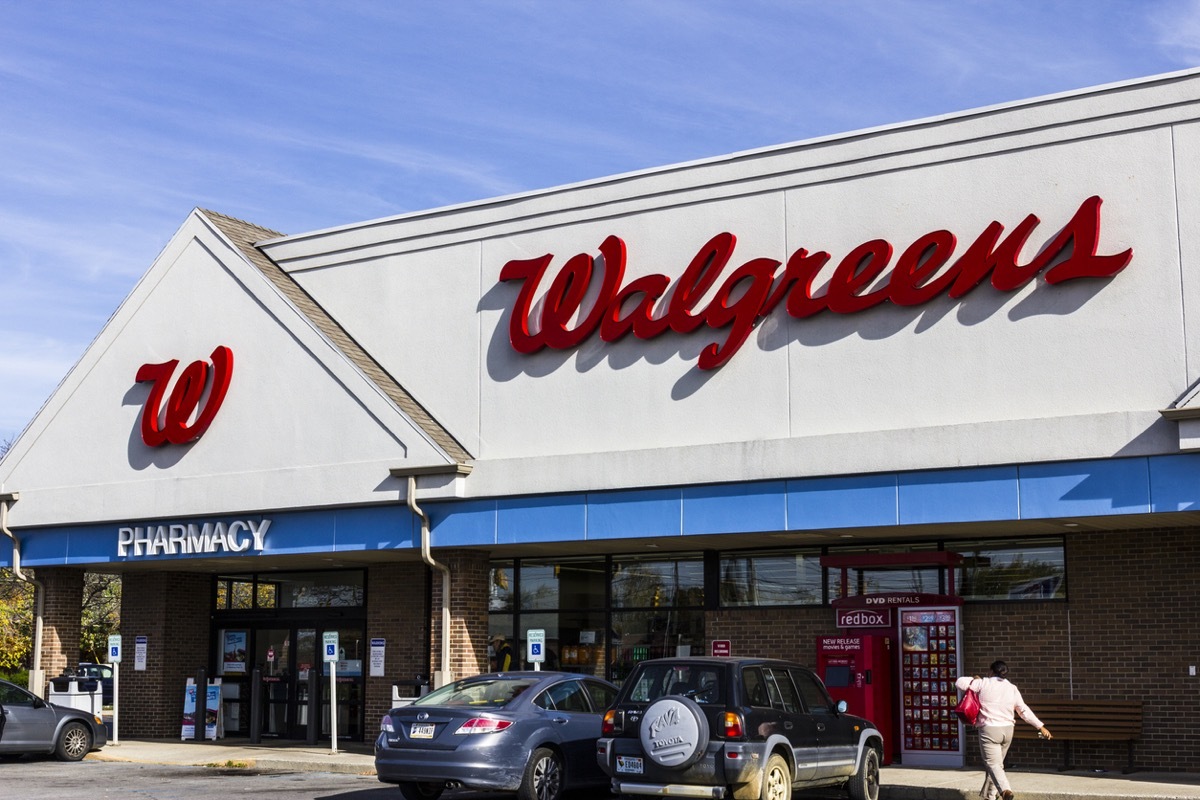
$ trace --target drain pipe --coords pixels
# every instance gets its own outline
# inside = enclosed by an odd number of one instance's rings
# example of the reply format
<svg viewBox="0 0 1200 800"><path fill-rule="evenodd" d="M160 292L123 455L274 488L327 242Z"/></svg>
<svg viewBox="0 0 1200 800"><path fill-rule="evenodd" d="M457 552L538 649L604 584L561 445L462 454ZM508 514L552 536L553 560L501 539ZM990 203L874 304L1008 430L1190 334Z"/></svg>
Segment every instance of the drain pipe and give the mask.
<svg viewBox="0 0 1200 800"><path fill-rule="evenodd" d="M44 585L39 581L26 575L21 568L20 543L8 525L8 515L11 504L17 502L21 496L17 492L0 493L0 531L13 542L12 571L17 580L33 584L35 591L33 654L32 665L29 676L29 689L40 697L44 696L44 686L43 671L41 667L41 656L43 633L44 603Z"/></svg>
<svg viewBox="0 0 1200 800"><path fill-rule="evenodd" d="M416 503L416 476L408 474L407 503L409 509L421 519L421 555L426 564L442 573L440 670L434 671L431 688L435 689L453 681L453 672L450 666L450 630L451 620L449 602L451 587L451 576L449 568L433 559L430 550L430 519Z"/></svg>

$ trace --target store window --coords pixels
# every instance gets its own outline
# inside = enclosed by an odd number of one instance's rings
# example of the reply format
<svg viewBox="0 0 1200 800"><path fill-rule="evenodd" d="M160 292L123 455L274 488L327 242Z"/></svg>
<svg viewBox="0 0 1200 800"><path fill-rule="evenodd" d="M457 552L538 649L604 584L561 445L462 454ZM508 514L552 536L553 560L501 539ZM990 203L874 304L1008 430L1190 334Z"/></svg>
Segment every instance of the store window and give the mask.
<svg viewBox="0 0 1200 800"><path fill-rule="evenodd" d="M851 596L891 593L933 594L944 594L947 590L943 578L944 568L936 565L889 565L874 567L856 567L845 570L847 585L844 595ZM935 542L930 544L847 548L829 548L829 555L847 555L862 554L885 555L889 554L935 552L938 548ZM831 599L843 596L842 577L844 571L832 568L829 572L829 590Z"/></svg>
<svg viewBox="0 0 1200 800"><path fill-rule="evenodd" d="M820 563L820 549L810 549L799 551L734 552L720 555L720 604L724 607L809 605L819 605L824 602L822 569Z"/></svg>
<svg viewBox="0 0 1200 800"><path fill-rule="evenodd" d="M321 572L265 573L254 575L221 575L216 578L214 604L215 611L248 611L256 609L287 609L361 607L364 603L365 572L359 570Z"/></svg>
<svg viewBox="0 0 1200 800"><path fill-rule="evenodd" d="M946 543L947 548L963 555L957 581L959 593L967 600L1030 600L1067 599L1067 579L1063 543L1061 539L961 542Z"/></svg>
<svg viewBox="0 0 1200 800"><path fill-rule="evenodd" d="M545 667L620 679L638 660L680 653L696 655L703 653L704 561L702 554L665 557L592 557L498 561L491 563L489 594L489 638L499 633L505 636L520 660L525 659L527 630L544 630L546 639Z"/></svg>

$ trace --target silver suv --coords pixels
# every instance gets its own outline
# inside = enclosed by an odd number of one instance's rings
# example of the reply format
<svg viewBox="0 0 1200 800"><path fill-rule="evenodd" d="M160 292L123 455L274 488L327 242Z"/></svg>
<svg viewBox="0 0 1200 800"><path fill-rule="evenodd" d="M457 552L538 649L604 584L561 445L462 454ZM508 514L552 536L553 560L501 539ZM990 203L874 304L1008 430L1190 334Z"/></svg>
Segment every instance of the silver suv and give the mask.
<svg viewBox="0 0 1200 800"><path fill-rule="evenodd" d="M789 800L792 790L843 785L852 800L878 800L883 734L868 720L847 714L844 702L834 703L818 677L807 667L779 660L738 658L667 658L641 662L624 682L613 706L606 712L597 746L597 761L610 779L615 794L746 800Z"/></svg>

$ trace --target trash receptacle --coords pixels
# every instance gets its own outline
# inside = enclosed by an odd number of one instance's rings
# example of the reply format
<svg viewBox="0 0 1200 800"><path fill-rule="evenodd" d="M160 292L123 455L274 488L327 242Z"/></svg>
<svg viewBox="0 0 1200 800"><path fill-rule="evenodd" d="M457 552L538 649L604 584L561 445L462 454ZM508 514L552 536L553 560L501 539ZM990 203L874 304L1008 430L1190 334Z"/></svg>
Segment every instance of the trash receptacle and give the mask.
<svg viewBox="0 0 1200 800"><path fill-rule="evenodd" d="M413 679L407 680L401 679L393 681L392 703L393 707L408 705L429 692L429 679L425 676L419 674Z"/></svg>
<svg viewBox="0 0 1200 800"><path fill-rule="evenodd" d="M102 694L98 681L92 679L80 678L68 673L50 679L49 702L99 715L103 711Z"/></svg>

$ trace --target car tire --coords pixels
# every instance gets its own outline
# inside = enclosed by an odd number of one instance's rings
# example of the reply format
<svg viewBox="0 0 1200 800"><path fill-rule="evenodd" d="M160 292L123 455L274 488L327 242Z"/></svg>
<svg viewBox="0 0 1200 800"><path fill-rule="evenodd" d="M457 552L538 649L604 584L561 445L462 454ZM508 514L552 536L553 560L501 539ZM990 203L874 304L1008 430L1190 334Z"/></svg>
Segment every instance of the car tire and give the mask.
<svg viewBox="0 0 1200 800"><path fill-rule="evenodd" d="M767 760L763 774L760 792L760 800L791 800L792 792L792 776L786 760L777 753L772 753Z"/></svg>
<svg viewBox="0 0 1200 800"><path fill-rule="evenodd" d="M689 698L677 695L668 695L657 699L646 708L638 730L642 749L647 758L659 766L670 769L685 769L698 762L707 750L710 733L707 717L697 703Z"/></svg>
<svg viewBox="0 0 1200 800"><path fill-rule="evenodd" d="M542 747L534 750L526 766L521 785L518 790L518 800L560 800L564 791L566 778L563 761L560 755L551 749Z"/></svg>
<svg viewBox="0 0 1200 800"><path fill-rule="evenodd" d="M444 785L440 783L430 782L400 782L399 787L400 791L405 800L437 800L442 794L444 790Z"/></svg>
<svg viewBox="0 0 1200 800"><path fill-rule="evenodd" d="M880 781L880 764L878 752L869 746L864 752L857 771L850 780L847 787L850 800L878 800Z"/></svg>
<svg viewBox="0 0 1200 800"><path fill-rule="evenodd" d="M64 761L78 761L84 758L91 749L93 740L92 734L86 725L81 722L69 722L63 728L59 735L55 748L55 754L58 759Z"/></svg>

